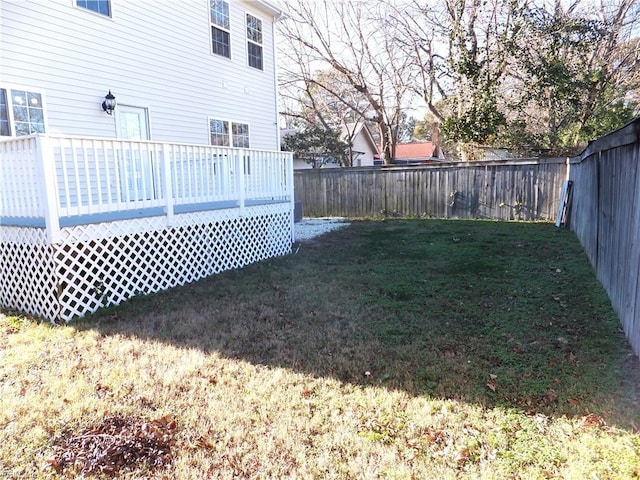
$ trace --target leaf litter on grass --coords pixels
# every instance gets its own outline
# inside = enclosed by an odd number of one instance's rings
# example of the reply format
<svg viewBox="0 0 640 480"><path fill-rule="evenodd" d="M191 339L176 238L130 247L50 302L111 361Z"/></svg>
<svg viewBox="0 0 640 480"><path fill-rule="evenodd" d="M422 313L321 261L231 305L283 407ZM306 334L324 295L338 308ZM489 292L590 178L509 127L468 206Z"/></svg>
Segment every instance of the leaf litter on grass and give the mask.
<svg viewBox="0 0 640 480"><path fill-rule="evenodd" d="M176 420L172 417L168 416L153 420L149 420L132 416L127 417L107 414L97 425L78 434L67 432L56 442L53 456L47 460L47 464L59 474L78 474L82 476L101 474L115 478L124 472L131 472L143 469L149 470L169 466L173 460L172 448L175 444Z"/></svg>

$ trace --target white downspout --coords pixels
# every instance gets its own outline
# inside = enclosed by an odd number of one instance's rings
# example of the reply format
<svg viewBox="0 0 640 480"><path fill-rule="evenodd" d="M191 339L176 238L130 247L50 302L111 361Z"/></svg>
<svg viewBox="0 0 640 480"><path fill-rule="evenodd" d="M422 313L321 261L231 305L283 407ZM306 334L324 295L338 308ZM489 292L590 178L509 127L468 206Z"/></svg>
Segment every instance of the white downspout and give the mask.
<svg viewBox="0 0 640 480"><path fill-rule="evenodd" d="M276 23L286 16L281 11L278 15L273 17L272 34L273 58L273 72L275 91L274 99L275 105L276 146L277 150L280 153L281 147L279 117L279 90L277 72ZM288 158L285 163L287 171L285 177L290 183L289 189L290 195L290 218L291 244L295 243L295 207L293 165L292 159Z"/></svg>

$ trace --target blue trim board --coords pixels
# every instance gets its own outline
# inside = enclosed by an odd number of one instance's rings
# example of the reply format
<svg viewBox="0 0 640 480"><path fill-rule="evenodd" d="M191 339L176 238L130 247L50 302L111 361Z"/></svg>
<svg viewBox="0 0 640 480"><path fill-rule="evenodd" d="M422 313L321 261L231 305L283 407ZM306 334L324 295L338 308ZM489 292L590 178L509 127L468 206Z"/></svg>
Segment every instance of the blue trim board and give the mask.
<svg viewBox="0 0 640 480"><path fill-rule="evenodd" d="M81 225L155 216L162 216L166 215L165 207L149 207L151 208L138 209L60 217L59 222L61 228ZM177 205L174 206L174 213L178 214L195 212L234 208L239 208L239 200L229 200L227 201L222 201ZM0 225L9 226L42 228L46 227L45 219L40 217L0 217ZM290 203L289 199L273 199L255 198L245 200L245 206L252 206L285 203Z"/></svg>
<svg viewBox="0 0 640 480"><path fill-rule="evenodd" d="M239 207L239 202L236 200L230 200L228 201L221 201L209 202L186 204L182 204L174 205L174 213L178 214L221 209L235 208Z"/></svg>
<svg viewBox="0 0 640 480"><path fill-rule="evenodd" d="M0 217L0 225L5 226L27 227L40 228L46 228L46 223L45 218L41 217Z"/></svg>
<svg viewBox="0 0 640 480"><path fill-rule="evenodd" d="M59 222L61 227L65 227L114 221L155 216L161 216L165 215L165 211L164 207L152 207L143 209L129 210L80 215L74 216L60 217Z"/></svg>
<svg viewBox="0 0 640 480"><path fill-rule="evenodd" d="M265 205L283 203L290 203L290 199L249 199L245 200L245 206L250 206Z"/></svg>

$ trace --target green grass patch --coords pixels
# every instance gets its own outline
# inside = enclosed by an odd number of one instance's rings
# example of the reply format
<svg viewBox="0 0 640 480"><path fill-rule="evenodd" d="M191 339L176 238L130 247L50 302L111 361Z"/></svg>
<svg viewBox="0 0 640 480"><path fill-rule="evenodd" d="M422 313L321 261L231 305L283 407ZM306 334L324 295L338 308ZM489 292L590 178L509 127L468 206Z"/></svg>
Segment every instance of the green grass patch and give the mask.
<svg viewBox="0 0 640 480"><path fill-rule="evenodd" d="M71 478L82 475L80 468L57 473L55 455L61 445L78 445L108 419L136 419L139 436L171 418L171 460L154 469L153 462L129 465L122 478L603 478L640 478L640 369L606 297L573 234L547 224L424 220L356 221L349 227L301 244L297 254L270 260L173 290L133 300L67 326L56 327L9 315L0 316L0 478ZM100 478L98 463L88 474ZM98 438L103 449L112 439Z"/></svg>

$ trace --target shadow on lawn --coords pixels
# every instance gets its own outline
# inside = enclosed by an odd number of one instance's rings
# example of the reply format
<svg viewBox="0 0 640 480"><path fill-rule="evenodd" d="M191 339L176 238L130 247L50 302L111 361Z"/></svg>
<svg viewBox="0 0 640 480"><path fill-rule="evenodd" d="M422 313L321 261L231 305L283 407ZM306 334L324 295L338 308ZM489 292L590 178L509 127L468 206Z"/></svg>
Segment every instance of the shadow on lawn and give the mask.
<svg viewBox="0 0 640 480"><path fill-rule="evenodd" d="M103 335L118 334L165 342L180 347L195 348L262 365L281 367L317 377L330 377L355 384L403 390L413 395L425 395L554 415L582 415L595 412L609 423L629 428L638 408L640 370L605 296L573 235L547 224L521 224L489 222L402 220L386 222L357 222L351 227L302 244L298 254L271 260L148 297L134 299L117 308L108 309L78 324L79 328L98 329Z"/></svg>

